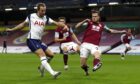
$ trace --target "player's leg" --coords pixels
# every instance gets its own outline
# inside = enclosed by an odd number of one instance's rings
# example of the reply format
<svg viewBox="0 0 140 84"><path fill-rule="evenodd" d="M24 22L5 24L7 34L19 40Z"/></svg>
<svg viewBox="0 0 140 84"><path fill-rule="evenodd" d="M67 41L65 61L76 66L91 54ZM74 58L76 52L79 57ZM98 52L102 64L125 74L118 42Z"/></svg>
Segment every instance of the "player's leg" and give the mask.
<svg viewBox="0 0 140 84"><path fill-rule="evenodd" d="M48 47L45 43L41 43L41 47L45 53L47 60L48 58L47 62L50 63L51 59L52 60L54 56L54 54ZM40 67L40 71L41 71L43 75L44 73L44 69L45 67L41 65ZM59 73L61 72L54 72L57 73L53 76L56 77L61 74Z"/></svg>
<svg viewBox="0 0 140 84"><path fill-rule="evenodd" d="M93 71L95 71L99 69L102 65L101 60L100 62L101 58L101 51L97 48L99 47L95 45L91 45L90 47L91 55L94 56L93 63Z"/></svg>
<svg viewBox="0 0 140 84"><path fill-rule="evenodd" d="M86 75L89 75L88 71L88 67L89 68L87 64L87 60L89 52L86 48L82 47L80 49L80 58L81 68L85 71Z"/></svg>
<svg viewBox="0 0 140 84"><path fill-rule="evenodd" d="M27 43L28 47L30 48L32 52L33 52L40 58L42 66L52 75L53 75L54 79L55 78L61 73L59 72L55 72L51 67L47 61L46 55L42 48L41 47L41 42L37 40L29 39L28 38Z"/></svg>
<svg viewBox="0 0 140 84"><path fill-rule="evenodd" d="M47 62L50 63L54 56L54 54L51 50L46 47L46 49L44 46L45 55L46 53L46 58L48 59ZM38 68L38 70L40 71L42 78L44 75L45 71L45 67L41 64Z"/></svg>
<svg viewBox="0 0 140 84"><path fill-rule="evenodd" d="M8 48L4 47L4 53L7 53L7 49Z"/></svg>
<svg viewBox="0 0 140 84"><path fill-rule="evenodd" d="M49 49L48 50L48 46L44 43L43 44L42 42L41 47L45 53L46 55L47 60L48 59L47 61L49 64L52 59L54 55L52 51ZM40 70L41 76L44 76L45 68L42 64L38 67L39 72Z"/></svg>
<svg viewBox="0 0 140 84"><path fill-rule="evenodd" d="M95 51L93 55L94 55L93 66L93 71L95 71L99 69L102 65L101 60L100 62L101 58L101 54L100 51L96 50L98 51Z"/></svg>
<svg viewBox="0 0 140 84"><path fill-rule="evenodd" d="M5 49L5 53L7 53L7 46Z"/></svg>
<svg viewBox="0 0 140 84"><path fill-rule="evenodd" d="M85 72L87 76L89 75L88 70L89 66L88 68L87 62L87 58L81 56L80 58L81 66L81 67Z"/></svg>
<svg viewBox="0 0 140 84"><path fill-rule="evenodd" d="M77 52L80 53L80 46L78 45L75 47L77 48Z"/></svg>
<svg viewBox="0 0 140 84"><path fill-rule="evenodd" d="M50 65L47 61L46 55L42 49L39 49L34 52L38 55L36 56L39 56L40 57L41 63L44 68L55 78L61 73L59 72L57 72L52 69Z"/></svg>
<svg viewBox="0 0 140 84"><path fill-rule="evenodd" d="M64 65L65 65L64 68L66 71L68 68L68 63L67 65L68 61L68 54L73 53L74 53L80 50L78 45L76 43L72 42L70 42L62 44L63 55Z"/></svg>
<svg viewBox="0 0 140 84"><path fill-rule="evenodd" d="M67 70L69 68L68 63L68 51L66 46L62 45L63 58L64 65L64 69Z"/></svg>
<svg viewBox="0 0 140 84"><path fill-rule="evenodd" d="M4 51L4 47L2 50L2 54Z"/></svg>
<svg viewBox="0 0 140 84"><path fill-rule="evenodd" d="M126 47L125 50L121 55L121 59L124 60L125 58L126 53L131 50L131 46L127 43L126 42L125 47Z"/></svg>
<svg viewBox="0 0 140 84"><path fill-rule="evenodd" d="M54 56L54 54L51 50L47 48L45 51L45 53L47 56L48 62L50 63Z"/></svg>

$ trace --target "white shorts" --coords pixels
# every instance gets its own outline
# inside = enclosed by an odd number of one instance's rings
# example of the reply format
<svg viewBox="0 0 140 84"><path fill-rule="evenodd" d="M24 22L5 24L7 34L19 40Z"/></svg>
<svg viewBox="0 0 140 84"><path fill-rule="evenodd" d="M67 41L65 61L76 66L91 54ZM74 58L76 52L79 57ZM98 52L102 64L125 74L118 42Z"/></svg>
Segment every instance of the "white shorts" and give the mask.
<svg viewBox="0 0 140 84"><path fill-rule="evenodd" d="M82 43L80 47L80 57L82 57L86 58L90 55L89 54L95 55L94 54L96 51L100 53L102 52L100 51L98 46L90 43Z"/></svg>
<svg viewBox="0 0 140 84"><path fill-rule="evenodd" d="M77 44L73 42L68 42L66 43L62 43L61 46L62 51L65 46L67 49L67 53L72 53L77 52L77 50L78 44Z"/></svg>
<svg viewBox="0 0 140 84"><path fill-rule="evenodd" d="M126 48L131 48L131 46L127 43L125 43Z"/></svg>

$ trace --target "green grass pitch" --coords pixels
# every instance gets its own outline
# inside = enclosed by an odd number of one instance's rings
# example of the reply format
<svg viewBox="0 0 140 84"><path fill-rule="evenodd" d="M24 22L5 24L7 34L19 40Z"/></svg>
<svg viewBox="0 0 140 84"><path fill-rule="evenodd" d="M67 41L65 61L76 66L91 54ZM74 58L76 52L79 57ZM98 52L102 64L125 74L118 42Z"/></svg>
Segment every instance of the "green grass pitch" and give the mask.
<svg viewBox="0 0 140 84"><path fill-rule="evenodd" d="M47 71L44 77L40 77L40 73L38 72L37 68L40 63L40 61L38 57L33 54L0 54L0 84L140 84L140 56L127 56L125 60L121 60L119 55L102 55L102 60L103 64L102 68L95 72L92 72L92 57L90 56L88 60L88 63L90 67L89 70L90 75L86 77L83 71L80 67L79 55L78 54L72 55L69 56L69 70L65 71L63 68L63 62L62 55L58 54L55 56L51 63L51 67L52 66L54 70L58 70L62 72L62 73L57 79L53 79L53 78Z"/></svg>

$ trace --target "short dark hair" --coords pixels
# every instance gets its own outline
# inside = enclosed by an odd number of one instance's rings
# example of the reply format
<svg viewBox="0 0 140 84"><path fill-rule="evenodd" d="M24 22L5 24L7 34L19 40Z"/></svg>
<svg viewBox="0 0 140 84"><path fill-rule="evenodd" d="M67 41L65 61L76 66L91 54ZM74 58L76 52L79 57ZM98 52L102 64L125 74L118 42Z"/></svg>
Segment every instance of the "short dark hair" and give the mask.
<svg viewBox="0 0 140 84"><path fill-rule="evenodd" d="M37 3L36 7L37 5L37 10L40 10L40 7L46 7L45 3Z"/></svg>
<svg viewBox="0 0 140 84"><path fill-rule="evenodd" d="M93 9L92 8L91 13L98 13L99 16L100 14L101 13L97 10Z"/></svg>
<svg viewBox="0 0 140 84"><path fill-rule="evenodd" d="M59 17L58 20L63 19L66 21L66 18L64 17Z"/></svg>

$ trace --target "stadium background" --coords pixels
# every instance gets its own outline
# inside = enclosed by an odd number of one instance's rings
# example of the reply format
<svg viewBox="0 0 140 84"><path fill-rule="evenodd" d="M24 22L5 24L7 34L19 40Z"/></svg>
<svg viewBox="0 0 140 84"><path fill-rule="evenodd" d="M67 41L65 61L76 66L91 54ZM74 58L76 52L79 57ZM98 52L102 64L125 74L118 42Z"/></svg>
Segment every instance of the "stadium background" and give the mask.
<svg viewBox="0 0 140 84"><path fill-rule="evenodd" d="M139 58L140 52L140 1L138 0L4 0L0 0L0 67L1 65L0 73L0 84L39 84L40 82L46 84L56 84L56 82L62 84L62 83L73 84L78 84L76 83L85 84L113 84L111 83L118 84L139 84L139 79L140 73L139 75L140 68L138 67L140 62ZM71 56L69 61L71 66L69 71L67 72L64 71L63 68L62 58L60 54L57 54L56 58L53 59L52 66L56 69L61 70L63 74L60 78L54 82L51 77L47 76L43 78L40 78L36 68L38 64L38 59L33 56L30 52L25 43L26 37L28 31L28 27L26 27L22 30L11 32L4 32L7 27L11 28L23 21L24 21L28 14L35 12L37 2L45 2L47 6L47 15L56 21L58 17L62 16L66 17L67 21L73 28L76 23L85 19L86 18L90 18L90 9L99 9L103 7L103 9L101 12L101 21L105 22L108 27L116 29L124 29L131 28L136 39L131 42L132 50L128 52L129 55L125 61L120 60L120 53L124 50L124 46L119 43L121 34L111 34L104 32L102 36L101 43L100 42L101 47L100 47L103 52L108 54L103 55L103 59L104 65L102 69L96 73L90 72L92 74L88 77L83 76L82 71L79 65L79 55L77 54ZM47 33L44 33L43 40L47 45L53 41L54 33L56 26L52 25L47 25L46 28ZM4 39L7 41L8 54L1 54ZM79 30L74 30L80 40L81 40L84 32L84 27ZM58 49L59 44L53 43L50 48L57 53L59 53L59 47ZM10 54L12 53L26 53L24 54ZM89 59L89 63L91 63L93 59ZM115 48L110 49L111 46L115 46Z"/></svg>
<svg viewBox="0 0 140 84"><path fill-rule="evenodd" d="M28 27L24 28L22 31L8 32L4 32L5 28L8 27L13 27L21 22L31 13L36 12L36 5L38 2L42 2L46 3L47 7L47 15L52 18L52 19L57 20L57 18L62 16L66 18L68 23L72 25L74 28L74 26L77 22L81 21L86 18L90 18L90 10L93 9L98 9L103 8L101 12L101 21L105 22L108 27L118 29L125 29L130 28L133 30L133 34L137 37L136 38L132 44L134 47L134 49L132 49L131 54L140 54L139 48L140 42L139 43L140 34L139 36L140 28L140 14L139 10L140 2L137 0L88 0L39 0L23 0L25 1L17 0L16 2L11 0L4 0L4 1L0 3L0 24L1 28L0 37L1 38L0 45L1 46L3 45L3 40L7 40L7 44L9 48L8 51L9 52L13 53L17 52L14 50L19 50L19 53L28 52L29 52L28 48L25 49L26 43L25 45L26 36L28 31ZM103 33L103 36L100 44L101 46L102 51L109 49L111 45L112 46L116 44L120 41L120 35L118 34L112 36L112 35L107 33ZM43 40L47 43L47 44L52 42L53 40L55 27L54 25L50 25L46 28L48 33L44 34ZM80 40L82 39L84 28L79 30L75 30L75 32ZM113 53L119 53L123 50L123 46L117 48L118 52L110 52ZM57 50L53 50L59 52L59 48L58 47L56 48L56 46L59 46L59 44L53 44L53 47L54 45L56 49ZM0 47L1 50L2 48L3 47ZM53 37L51 38L48 37ZM111 38L112 40L109 39Z"/></svg>

